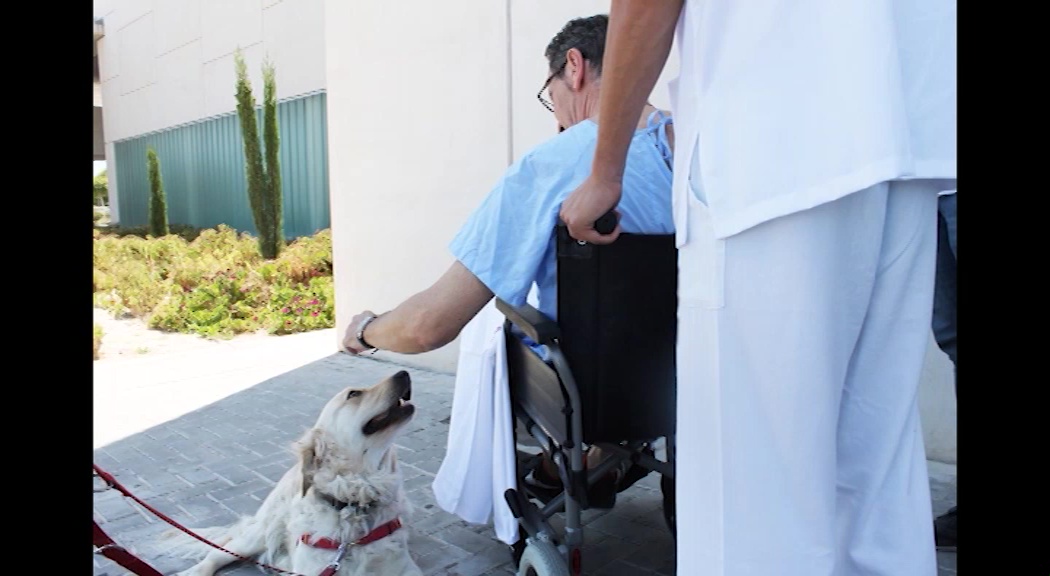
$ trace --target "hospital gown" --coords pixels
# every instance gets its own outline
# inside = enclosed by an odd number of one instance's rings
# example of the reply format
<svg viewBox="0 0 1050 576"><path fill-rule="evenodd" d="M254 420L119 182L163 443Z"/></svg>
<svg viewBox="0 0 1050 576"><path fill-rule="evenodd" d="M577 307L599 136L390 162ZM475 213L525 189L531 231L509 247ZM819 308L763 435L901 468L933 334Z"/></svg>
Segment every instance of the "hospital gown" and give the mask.
<svg viewBox="0 0 1050 576"><path fill-rule="evenodd" d="M539 310L547 317L557 320L556 256L554 231L562 202L589 175L597 137L597 124L586 119L533 149L513 164L461 229L450 245L451 253L499 298L514 306L524 305L534 281L538 289ZM649 118L647 127L635 131L628 153L623 182L623 192L618 208L622 233L669 234L674 232L671 203L672 157L666 134L666 126L672 120L655 111Z"/></svg>
<svg viewBox="0 0 1050 576"><path fill-rule="evenodd" d="M557 319L555 228L561 203L588 175L596 141L597 125L586 120L549 139L514 163L456 236L449 248L455 257L501 299L513 305L533 304L550 319ZM440 508L472 523L486 523L491 517L498 539L512 545L518 538L518 526L503 497L505 490L516 485L512 419L506 378L503 318L491 302L462 330L446 455L431 487ZM646 127L635 132L628 155L620 205L622 231L631 233L670 234L674 232L671 206L672 156L666 133L670 118L653 113ZM544 359L546 349L519 334Z"/></svg>

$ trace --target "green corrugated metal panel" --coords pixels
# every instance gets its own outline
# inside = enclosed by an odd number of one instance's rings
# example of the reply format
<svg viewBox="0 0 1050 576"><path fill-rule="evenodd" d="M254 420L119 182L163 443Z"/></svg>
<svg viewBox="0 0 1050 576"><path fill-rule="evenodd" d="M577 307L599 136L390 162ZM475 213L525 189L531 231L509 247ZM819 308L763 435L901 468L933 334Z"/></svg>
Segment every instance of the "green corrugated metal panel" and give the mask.
<svg viewBox="0 0 1050 576"><path fill-rule="evenodd" d="M247 193L241 130L235 113L118 142L114 145L118 186L120 223L123 227L147 225L149 193L146 158L147 147L152 146L157 151L167 200L169 223L206 227L226 224L236 229L256 234ZM278 103L278 117L285 235L289 237L308 235L330 226L327 159L326 103L324 92ZM262 113L260 108L257 112L260 137L262 133Z"/></svg>

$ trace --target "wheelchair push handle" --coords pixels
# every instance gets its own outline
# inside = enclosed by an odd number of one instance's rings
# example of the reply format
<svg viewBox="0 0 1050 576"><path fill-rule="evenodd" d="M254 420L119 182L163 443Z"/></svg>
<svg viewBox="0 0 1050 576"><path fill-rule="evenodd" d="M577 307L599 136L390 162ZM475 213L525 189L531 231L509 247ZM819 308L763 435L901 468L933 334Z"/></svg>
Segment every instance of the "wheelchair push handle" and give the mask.
<svg viewBox="0 0 1050 576"><path fill-rule="evenodd" d="M604 236L612 233L615 229L618 223L618 218L615 209L611 209L596 220L593 225L595 231ZM557 228L561 230L561 233L568 235L567 226L564 221L559 218ZM576 243L585 246L586 242L577 240Z"/></svg>
<svg viewBox="0 0 1050 576"><path fill-rule="evenodd" d="M611 209L594 222L594 227L595 231L604 236L610 234L615 230L617 223L617 216L613 208Z"/></svg>

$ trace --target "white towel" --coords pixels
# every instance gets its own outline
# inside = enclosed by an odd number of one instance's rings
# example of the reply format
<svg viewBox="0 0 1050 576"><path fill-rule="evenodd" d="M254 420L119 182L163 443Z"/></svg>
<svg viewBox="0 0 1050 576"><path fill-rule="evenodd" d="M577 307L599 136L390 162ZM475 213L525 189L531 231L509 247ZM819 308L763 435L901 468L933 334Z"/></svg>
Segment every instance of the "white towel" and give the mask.
<svg viewBox="0 0 1050 576"><path fill-rule="evenodd" d="M499 343L496 347L493 404L493 413L494 423L492 443L493 464L492 469L494 512L494 526L497 537L509 545L514 544L519 538L518 522L506 502L504 494L508 489L517 487L516 468L516 449L514 439L514 421L512 413L507 372L506 345L502 328L497 339Z"/></svg>
<svg viewBox="0 0 1050 576"><path fill-rule="evenodd" d="M503 496L506 490L516 486L516 456L513 438L513 424L506 370L506 352L503 329L504 316L497 310L494 299L464 327L460 337L460 355L457 369L446 455L432 485L437 503L443 509L473 524L486 524L492 519L497 538L509 545L518 541L518 525ZM534 291L528 300L534 304L536 295Z"/></svg>

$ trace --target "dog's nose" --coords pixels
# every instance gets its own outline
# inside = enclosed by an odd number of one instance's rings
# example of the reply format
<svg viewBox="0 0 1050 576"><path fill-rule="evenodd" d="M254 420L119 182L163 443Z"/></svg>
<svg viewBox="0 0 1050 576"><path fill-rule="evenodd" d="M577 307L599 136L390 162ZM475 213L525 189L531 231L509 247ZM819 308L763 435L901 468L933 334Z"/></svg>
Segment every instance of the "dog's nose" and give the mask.
<svg viewBox="0 0 1050 576"><path fill-rule="evenodd" d="M392 378L398 381L403 382L410 382L411 378L408 372L404 370L402 370L393 375Z"/></svg>

